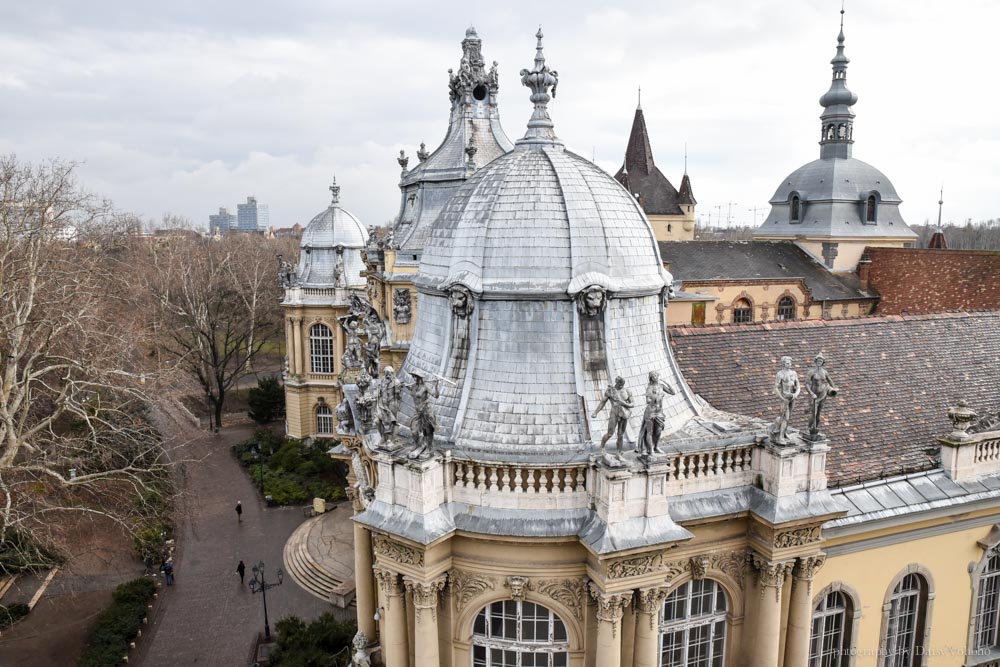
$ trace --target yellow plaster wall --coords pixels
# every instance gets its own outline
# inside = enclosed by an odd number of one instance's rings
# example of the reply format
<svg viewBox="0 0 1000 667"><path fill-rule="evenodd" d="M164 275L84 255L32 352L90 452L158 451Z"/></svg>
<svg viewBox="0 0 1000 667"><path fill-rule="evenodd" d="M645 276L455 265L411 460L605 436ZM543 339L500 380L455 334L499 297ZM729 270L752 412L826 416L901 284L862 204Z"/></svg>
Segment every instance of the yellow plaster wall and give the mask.
<svg viewBox="0 0 1000 667"><path fill-rule="evenodd" d="M979 563L983 553L976 543L990 531L989 525L830 558L817 574L813 586L814 599L828 584L839 581L847 583L859 593L862 613L858 635L854 640L859 653L855 667L875 667L879 665L877 653L881 637L882 609L888 587L895 577L910 564L917 563L932 572L935 597L932 610L929 649L943 651L930 658L928 664L934 667L959 667L965 663L961 652L966 649L971 614L971 578L967 567L970 562Z"/></svg>
<svg viewBox="0 0 1000 667"><path fill-rule="evenodd" d="M695 235L695 225L694 206L683 206L688 211L682 215L647 215L656 236L657 241L678 241L693 240Z"/></svg>
<svg viewBox="0 0 1000 667"><path fill-rule="evenodd" d="M670 301L666 310L666 317L667 325L687 325L692 323L692 308L693 302L687 301ZM708 320L708 313L713 312L712 307L713 302L706 302L706 323Z"/></svg>
<svg viewBox="0 0 1000 667"><path fill-rule="evenodd" d="M904 247L906 243L897 239L888 240L872 239L830 239L830 241L838 243L838 253L834 261L833 271L854 272L860 259L865 247ZM797 244L811 254L818 261L825 264L823 257L822 245L823 241L798 240Z"/></svg>

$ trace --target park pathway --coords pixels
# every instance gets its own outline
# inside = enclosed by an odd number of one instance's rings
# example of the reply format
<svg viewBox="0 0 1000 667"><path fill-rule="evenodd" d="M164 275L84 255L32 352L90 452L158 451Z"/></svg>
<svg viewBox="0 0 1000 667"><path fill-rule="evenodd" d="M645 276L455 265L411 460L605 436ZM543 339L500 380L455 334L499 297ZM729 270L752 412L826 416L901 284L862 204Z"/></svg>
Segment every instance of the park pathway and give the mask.
<svg viewBox="0 0 1000 667"><path fill-rule="evenodd" d="M175 557L175 585L161 589L159 606L141 643L139 663L148 667L207 665L214 667L238 667L246 665L252 643L264 624L261 594L251 594L248 584L241 586L235 569L240 558L247 564L247 583L252 578L251 565L264 560L268 581L274 581L276 568L282 567L282 549L287 539L304 520L302 508L265 508L248 477L230 451L231 445L247 439L252 433L251 427L230 427L217 436L203 432L174 453L175 460L184 459L179 479L183 492L178 530L178 551ZM266 596L272 633L277 620L292 614L308 620L334 608L306 592L287 577L283 585L270 590ZM242 500L243 520L238 524L234 506Z"/></svg>

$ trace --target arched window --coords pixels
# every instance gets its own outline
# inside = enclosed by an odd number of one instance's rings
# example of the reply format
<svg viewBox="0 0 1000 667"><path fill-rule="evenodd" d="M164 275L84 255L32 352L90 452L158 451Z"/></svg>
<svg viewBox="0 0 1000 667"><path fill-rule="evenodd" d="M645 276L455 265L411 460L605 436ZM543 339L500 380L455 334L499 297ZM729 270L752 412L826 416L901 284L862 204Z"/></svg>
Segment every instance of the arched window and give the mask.
<svg viewBox="0 0 1000 667"><path fill-rule="evenodd" d="M877 200L874 194L868 196L866 206L866 222L873 223L877 221Z"/></svg>
<svg viewBox="0 0 1000 667"><path fill-rule="evenodd" d="M317 406L316 411L316 432L319 434L333 434L333 415L331 409L324 403Z"/></svg>
<svg viewBox="0 0 1000 667"><path fill-rule="evenodd" d="M798 195L793 195L790 206L790 222L796 222L800 220L800 199Z"/></svg>
<svg viewBox="0 0 1000 667"><path fill-rule="evenodd" d="M492 603L479 612L474 621L472 643L472 667L568 667L568 635L563 621L548 608L528 601L505 600Z"/></svg>
<svg viewBox="0 0 1000 667"><path fill-rule="evenodd" d="M848 665L852 643L851 633L853 629L851 620L853 616L852 603L848 597L839 591L832 591L825 595L813 612L812 621L812 631L810 644L809 667L844 667Z"/></svg>
<svg viewBox="0 0 1000 667"><path fill-rule="evenodd" d="M334 339L332 331L326 325L317 323L311 326L310 331L310 369L312 373L334 373Z"/></svg>
<svg viewBox="0 0 1000 667"><path fill-rule="evenodd" d="M749 323L753 321L753 311L752 304L746 299L739 299L734 303L732 311L732 323Z"/></svg>
<svg viewBox="0 0 1000 667"><path fill-rule="evenodd" d="M1000 594L1000 552L995 548L986 553L986 562L979 577L976 604L974 644L974 649L997 649L1000 645Z"/></svg>
<svg viewBox="0 0 1000 667"><path fill-rule="evenodd" d="M776 315L776 319L780 321L795 319L795 302L793 298L787 295L780 298L777 305Z"/></svg>
<svg viewBox="0 0 1000 667"><path fill-rule="evenodd" d="M725 592L717 582L709 579L700 579L685 583L667 597L662 610L660 626L660 667L711 667L724 665L728 606Z"/></svg>
<svg viewBox="0 0 1000 667"><path fill-rule="evenodd" d="M672 224L669 224L668 222L667 229L668 232L672 232Z"/></svg>
<svg viewBox="0 0 1000 667"><path fill-rule="evenodd" d="M927 603L927 583L921 575L912 572L907 574L896 584L888 601L888 607L885 611L883 627L883 652L882 667L914 667L921 664L920 658L924 653L923 648L925 633L925 623Z"/></svg>

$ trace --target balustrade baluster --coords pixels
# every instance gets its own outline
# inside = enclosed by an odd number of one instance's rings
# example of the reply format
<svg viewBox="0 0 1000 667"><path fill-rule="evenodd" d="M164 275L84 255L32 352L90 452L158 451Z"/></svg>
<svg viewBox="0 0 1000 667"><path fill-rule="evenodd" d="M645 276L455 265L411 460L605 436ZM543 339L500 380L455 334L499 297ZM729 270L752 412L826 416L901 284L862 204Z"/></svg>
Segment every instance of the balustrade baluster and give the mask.
<svg viewBox="0 0 1000 667"><path fill-rule="evenodd" d="M522 469L516 466L514 476L514 493L523 493L523 486Z"/></svg>
<svg viewBox="0 0 1000 667"><path fill-rule="evenodd" d="M501 491L506 493L511 491L510 482L510 468L504 465L503 469L503 473L501 481Z"/></svg>

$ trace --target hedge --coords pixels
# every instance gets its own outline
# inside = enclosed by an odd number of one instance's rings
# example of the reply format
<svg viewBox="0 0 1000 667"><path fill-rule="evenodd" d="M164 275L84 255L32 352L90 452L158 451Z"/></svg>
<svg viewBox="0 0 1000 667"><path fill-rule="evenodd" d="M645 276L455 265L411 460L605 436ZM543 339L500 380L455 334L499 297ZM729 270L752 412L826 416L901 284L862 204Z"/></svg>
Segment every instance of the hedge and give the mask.
<svg viewBox="0 0 1000 667"><path fill-rule="evenodd" d="M86 650L78 662L78 667L114 667L120 663L128 651L130 642L135 638L142 625L142 620L147 614L147 606L152 599L157 586L151 578L139 578L119 585L114 591L112 604L99 614L89 636Z"/></svg>

